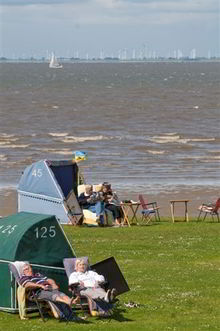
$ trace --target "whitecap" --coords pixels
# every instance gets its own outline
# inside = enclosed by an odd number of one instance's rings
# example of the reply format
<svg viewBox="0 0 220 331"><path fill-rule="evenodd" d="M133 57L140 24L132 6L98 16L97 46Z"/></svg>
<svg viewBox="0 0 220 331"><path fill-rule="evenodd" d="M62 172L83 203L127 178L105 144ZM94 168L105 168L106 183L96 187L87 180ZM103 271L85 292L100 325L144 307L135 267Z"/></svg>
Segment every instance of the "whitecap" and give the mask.
<svg viewBox="0 0 220 331"><path fill-rule="evenodd" d="M198 142L202 142L215 141L215 138L193 138L189 140L191 141Z"/></svg>
<svg viewBox="0 0 220 331"><path fill-rule="evenodd" d="M7 161L7 156L4 154L0 154L0 161Z"/></svg>
<svg viewBox="0 0 220 331"><path fill-rule="evenodd" d="M10 139L6 138L8 139L4 138L2 139L1 137L0 139L4 140L0 142L0 144L10 144L12 142L19 140L19 138L12 138Z"/></svg>
<svg viewBox="0 0 220 331"><path fill-rule="evenodd" d="M10 138L16 136L13 134L0 133L0 137L5 138Z"/></svg>
<svg viewBox="0 0 220 331"><path fill-rule="evenodd" d="M165 151L160 150L162 151L151 150L147 150L147 152L151 154L155 155L159 154L157 155L162 154L166 153L165 152Z"/></svg>
<svg viewBox="0 0 220 331"><path fill-rule="evenodd" d="M92 136L94 137L89 136L81 137L69 136L64 139L61 139L62 142L67 143L78 142L91 141L95 141L99 140L108 139L108 138L101 135L97 136Z"/></svg>
<svg viewBox="0 0 220 331"><path fill-rule="evenodd" d="M180 143L181 143L185 144L191 141L191 139L185 138L186 139L182 138L177 141Z"/></svg>
<svg viewBox="0 0 220 331"><path fill-rule="evenodd" d="M149 140L151 141L162 144L165 143L175 143L175 142L179 143L186 144L190 142L204 142L215 141L215 138L182 138L178 135L171 133L173 134L167 134L163 136L154 136Z"/></svg>
<svg viewBox="0 0 220 331"><path fill-rule="evenodd" d="M0 148L25 148L31 145L29 144L25 144L27 145L8 145L0 146Z"/></svg>
<svg viewBox="0 0 220 331"><path fill-rule="evenodd" d="M52 132L48 133L50 136L57 137L64 137L68 135L68 133L55 133Z"/></svg>
<svg viewBox="0 0 220 331"><path fill-rule="evenodd" d="M178 135L173 136L169 135L170 136L165 135L167 136L154 136L151 138L149 139L154 142L164 144L162 143L178 142L180 140L180 136Z"/></svg>
<svg viewBox="0 0 220 331"><path fill-rule="evenodd" d="M165 133L165 135L171 136L169 135L173 136L171 135L177 135L177 132L173 132L169 133Z"/></svg>
<svg viewBox="0 0 220 331"><path fill-rule="evenodd" d="M62 150L60 151L55 151L51 152L54 154L65 155L73 155L73 152L72 151Z"/></svg>
<svg viewBox="0 0 220 331"><path fill-rule="evenodd" d="M212 160L220 160L220 156L212 156L208 155L210 156L194 156L186 157L186 159L193 159L200 160L206 162L208 162Z"/></svg>

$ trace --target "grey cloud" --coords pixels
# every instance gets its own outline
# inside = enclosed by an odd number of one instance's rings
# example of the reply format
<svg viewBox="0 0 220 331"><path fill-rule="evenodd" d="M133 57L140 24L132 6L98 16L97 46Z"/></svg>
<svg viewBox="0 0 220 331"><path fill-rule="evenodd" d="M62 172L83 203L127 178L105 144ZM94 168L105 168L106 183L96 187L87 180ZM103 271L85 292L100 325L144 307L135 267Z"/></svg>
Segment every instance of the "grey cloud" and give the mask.
<svg viewBox="0 0 220 331"><path fill-rule="evenodd" d="M39 5L46 5L65 4L69 4L82 3L82 0L4 0L0 0L0 4L6 6L20 6ZM88 2L91 0L83 0L84 2Z"/></svg>
<svg viewBox="0 0 220 331"><path fill-rule="evenodd" d="M140 10L140 12L147 10L149 12L155 12L155 11L163 13L172 12L184 13L189 12L195 12L199 13L204 12L208 13L215 12L219 12L219 0L193 0L195 1L189 0L128 0L0 0L0 4L4 6L11 6L50 5L81 5L85 10L86 4L97 8L106 8L109 10L114 10L118 12L122 15L129 12L129 11Z"/></svg>

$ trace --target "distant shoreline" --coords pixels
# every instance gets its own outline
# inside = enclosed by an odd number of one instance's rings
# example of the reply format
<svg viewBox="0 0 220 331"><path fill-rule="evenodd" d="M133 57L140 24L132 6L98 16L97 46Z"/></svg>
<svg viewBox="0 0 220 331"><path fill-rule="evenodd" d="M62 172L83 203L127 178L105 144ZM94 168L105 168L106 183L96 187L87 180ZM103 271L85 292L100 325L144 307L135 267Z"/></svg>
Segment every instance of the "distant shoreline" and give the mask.
<svg viewBox="0 0 220 331"><path fill-rule="evenodd" d="M128 64L135 63L213 63L220 62L220 58L210 58L212 59L204 58L198 58L194 59L182 58L178 59L172 58L167 58L145 59L131 59L125 60L106 58L108 59L87 59L69 58L57 57L58 60L62 62L71 64L84 63L99 63L103 64L112 63L116 64L125 63L130 63ZM2 57L1 59L0 57L0 63L45 63L49 64L49 59L43 58L37 59L33 58L33 59L29 58L21 59L22 58L14 59L6 58Z"/></svg>

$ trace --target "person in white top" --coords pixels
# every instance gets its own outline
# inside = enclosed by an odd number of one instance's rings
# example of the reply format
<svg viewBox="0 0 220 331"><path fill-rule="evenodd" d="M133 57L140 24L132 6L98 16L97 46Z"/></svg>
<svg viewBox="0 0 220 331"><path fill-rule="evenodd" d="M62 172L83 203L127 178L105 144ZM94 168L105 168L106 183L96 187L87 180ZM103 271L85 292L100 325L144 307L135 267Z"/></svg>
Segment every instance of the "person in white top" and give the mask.
<svg viewBox="0 0 220 331"><path fill-rule="evenodd" d="M84 259L76 259L75 267L75 271L70 274L69 281L69 285L78 285L77 291L80 296L86 296L88 299L90 311L92 316L98 316L105 315L112 307L111 301L114 301L116 294L116 290L114 289L110 290L110 288L107 292L100 286L105 283L105 279L103 275L99 275L98 273L88 269L89 266Z"/></svg>

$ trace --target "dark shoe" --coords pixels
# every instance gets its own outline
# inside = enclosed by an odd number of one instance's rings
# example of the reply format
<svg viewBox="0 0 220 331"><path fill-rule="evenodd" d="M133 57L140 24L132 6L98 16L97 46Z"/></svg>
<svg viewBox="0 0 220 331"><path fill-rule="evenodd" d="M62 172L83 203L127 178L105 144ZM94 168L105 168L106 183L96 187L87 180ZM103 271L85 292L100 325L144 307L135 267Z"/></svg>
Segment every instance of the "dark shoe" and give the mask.
<svg viewBox="0 0 220 331"><path fill-rule="evenodd" d="M102 215L101 214L99 219L100 221L100 226L104 226L104 216Z"/></svg>

